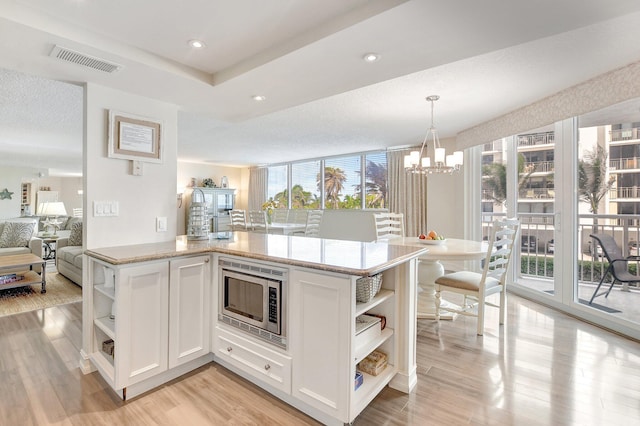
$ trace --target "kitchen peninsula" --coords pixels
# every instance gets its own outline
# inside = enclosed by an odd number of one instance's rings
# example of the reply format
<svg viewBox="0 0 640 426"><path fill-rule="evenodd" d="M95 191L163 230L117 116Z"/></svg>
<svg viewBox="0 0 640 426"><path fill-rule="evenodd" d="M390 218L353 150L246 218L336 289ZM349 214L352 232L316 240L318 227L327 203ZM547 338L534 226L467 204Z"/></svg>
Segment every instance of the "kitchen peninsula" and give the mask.
<svg viewBox="0 0 640 426"><path fill-rule="evenodd" d="M85 373L97 369L111 387L123 400L140 394L214 360L284 401L326 424L350 423L386 385L408 394L416 384L416 258L426 252L426 248L391 245L384 242L361 242L242 232L212 234L208 240L191 241L182 236L171 242L86 250L89 283L83 292L84 310L82 368ZM362 384L354 385L358 363L374 351L385 353L388 365L376 375L361 373ZM356 292L358 278L382 275L382 289L370 300L363 302ZM387 325L375 333L356 333L356 318L365 313L384 317ZM260 285L264 286L250 302L232 304L229 299L242 297ZM234 319L235 313L251 312L246 321ZM242 282L242 277L248 277L240 291L229 286ZM264 318L252 313L264 307Z"/></svg>

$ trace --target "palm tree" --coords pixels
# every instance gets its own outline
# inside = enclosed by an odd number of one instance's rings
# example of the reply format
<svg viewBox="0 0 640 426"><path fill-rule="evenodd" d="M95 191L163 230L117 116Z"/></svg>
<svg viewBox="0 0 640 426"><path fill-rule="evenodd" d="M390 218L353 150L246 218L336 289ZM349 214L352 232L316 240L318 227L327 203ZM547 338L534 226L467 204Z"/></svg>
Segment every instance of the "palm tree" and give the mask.
<svg viewBox="0 0 640 426"><path fill-rule="evenodd" d="M482 170L483 180L483 184L489 191L488 198L492 200L495 204L500 204L504 205L507 199L507 177L506 164L500 163L492 163L483 165ZM526 165L524 155L520 153L518 156L518 192L526 187L530 177L535 171L537 165L533 164Z"/></svg>
<svg viewBox="0 0 640 426"><path fill-rule="evenodd" d="M366 169L366 176L365 185L366 193L361 195L365 196L367 208L384 208L387 200L387 168L386 164L380 164L372 161L368 161ZM361 194L361 185L356 185L356 192ZM355 173L360 173L359 171Z"/></svg>
<svg viewBox="0 0 640 426"><path fill-rule="evenodd" d="M598 146L592 151L587 151L578 164L578 192L579 200L588 203L593 214L597 214L600 201L604 198L615 182L615 177L606 178L607 170L607 152L603 147Z"/></svg>
<svg viewBox="0 0 640 426"><path fill-rule="evenodd" d="M326 206L334 209L338 209L340 200L339 196L343 189L343 185L347 178L345 173L341 168L325 167L324 174L324 185L321 187L320 179L320 175L317 176L318 188L321 190L324 186L324 190Z"/></svg>

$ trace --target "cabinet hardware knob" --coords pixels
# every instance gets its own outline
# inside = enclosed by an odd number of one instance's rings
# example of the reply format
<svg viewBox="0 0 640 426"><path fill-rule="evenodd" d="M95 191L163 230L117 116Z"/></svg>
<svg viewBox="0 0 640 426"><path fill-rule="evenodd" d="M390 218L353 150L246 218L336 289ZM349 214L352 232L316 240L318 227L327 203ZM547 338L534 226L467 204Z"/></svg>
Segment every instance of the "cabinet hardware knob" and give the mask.
<svg viewBox="0 0 640 426"><path fill-rule="evenodd" d="M271 368L269 364L267 364L264 366L265 370L269 370Z"/></svg>
<svg viewBox="0 0 640 426"><path fill-rule="evenodd" d="M209 263L210 259L208 258L207 257L204 261L205 263Z"/></svg>
<svg viewBox="0 0 640 426"><path fill-rule="evenodd" d="M230 352L232 351L232 347L227 347L227 351Z"/></svg>

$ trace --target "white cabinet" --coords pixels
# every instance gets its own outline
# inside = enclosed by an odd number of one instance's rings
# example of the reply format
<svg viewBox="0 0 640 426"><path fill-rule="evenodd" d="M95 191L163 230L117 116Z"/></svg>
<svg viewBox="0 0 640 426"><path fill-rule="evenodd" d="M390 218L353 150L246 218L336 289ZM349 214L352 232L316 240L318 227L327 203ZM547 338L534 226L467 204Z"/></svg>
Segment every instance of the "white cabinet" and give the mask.
<svg viewBox="0 0 640 426"><path fill-rule="evenodd" d="M395 272L388 270L383 281L383 288L377 296L367 303L355 303L356 277L305 270L293 270L291 274L290 295L290 316L291 354L293 359L292 380L292 395L328 415L345 423L351 423L367 405L392 379L398 371L394 364L398 348L393 329L397 309ZM355 391L354 384L357 363L378 348L388 355L389 365L377 376L365 375L363 384ZM387 325L381 333L365 340L355 338L355 318L365 312L385 315Z"/></svg>
<svg viewBox="0 0 640 426"><path fill-rule="evenodd" d="M114 390L119 390L167 370L168 318L168 262L145 263L116 267L93 260L88 263L94 291L90 296L92 309L84 314L92 317L92 344L90 358Z"/></svg>
<svg viewBox="0 0 640 426"><path fill-rule="evenodd" d="M230 364L250 375L287 394L291 393L291 357L262 345L240 335L226 330L217 326L214 346L215 355L225 362Z"/></svg>
<svg viewBox="0 0 640 426"><path fill-rule="evenodd" d="M292 395L306 403L334 417L346 422L350 391L349 384L353 382L350 361L351 356L350 337L354 330L355 325L351 323L352 313L352 290L350 276L325 274L292 269L290 277L290 337L291 352L293 360Z"/></svg>
<svg viewBox="0 0 640 426"><path fill-rule="evenodd" d="M209 255L183 258L170 261L169 304L169 368L173 368L209 353L211 318L210 314L211 298L211 264Z"/></svg>
<svg viewBox="0 0 640 426"><path fill-rule="evenodd" d="M126 400L127 388L136 385L128 395L139 394L207 362L211 359L210 348L211 263L209 255L113 266L90 257L89 268L93 291L85 296L91 309L84 313L92 321L90 359L111 387Z"/></svg>
<svg viewBox="0 0 640 426"><path fill-rule="evenodd" d="M167 369L168 323L168 262L160 262L119 269L116 284L117 307L115 311L116 337L116 358L117 362L116 379L117 387L125 387L156 375Z"/></svg>

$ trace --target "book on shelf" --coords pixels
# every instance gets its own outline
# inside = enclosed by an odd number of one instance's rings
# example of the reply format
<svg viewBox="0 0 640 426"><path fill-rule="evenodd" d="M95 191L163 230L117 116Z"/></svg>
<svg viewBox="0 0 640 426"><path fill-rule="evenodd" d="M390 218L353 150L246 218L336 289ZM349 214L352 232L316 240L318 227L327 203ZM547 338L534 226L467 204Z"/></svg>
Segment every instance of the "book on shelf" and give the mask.
<svg viewBox="0 0 640 426"><path fill-rule="evenodd" d="M24 279L24 275L21 275L13 273L12 274L8 274L0 275L0 284L6 284L18 281Z"/></svg>

